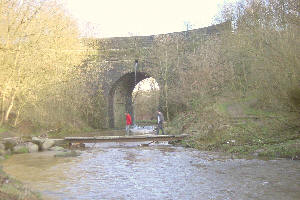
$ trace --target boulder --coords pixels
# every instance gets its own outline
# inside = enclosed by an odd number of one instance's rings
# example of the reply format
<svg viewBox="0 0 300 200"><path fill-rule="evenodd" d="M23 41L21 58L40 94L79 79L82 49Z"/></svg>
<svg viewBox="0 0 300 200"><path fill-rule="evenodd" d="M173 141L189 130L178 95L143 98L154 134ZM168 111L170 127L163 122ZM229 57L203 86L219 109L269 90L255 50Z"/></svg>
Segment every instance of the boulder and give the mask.
<svg viewBox="0 0 300 200"><path fill-rule="evenodd" d="M41 147L42 143L43 144L45 140L45 138L36 137L32 137L32 143L36 144Z"/></svg>
<svg viewBox="0 0 300 200"><path fill-rule="evenodd" d="M23 144L17 144L17 145L13 147L13 153L29 153L29 150L26 144L22 143Z"/></svg>
<svg viewBox="0 0 300 200"><path fill-rule="evenodd" d="M56 157L75 157L80 155L80 152L76 151L67 151L63 152L60 152L54 155Z"/></svg>
<svg viewBox="0 0 300 200"><path fill-rule="evenodd" d="M58 146L54 146L48 149L51 151L65 151L67 150L62 147Z"/></svg>
<svg viewBox="0 0 300 200"><path fill-rule="evenodd" d="M31 142L27 142L25 145L27 146L29 153L36 152L38 152L39 148L39 146L38 145Z"/></svg>
<svg viewBox="0 0 300 200"><path fill-rule="evenodd" d="M39 148L38 145L31 142L27 142L25 143L17 144L17 145L13 147L13 153L29 153L38 152Z"/></svg>
<svg viewBox="0 0 300 200"><path fill-rule="evenodd" d="M5 149L13 149L13 147L17 145L21 140L21 138L17 137L13 137L9 138L4 138L3 141L4 146L5 144Z"/></svg>
<svg viewBox="0 0 300 200"><path fill-rule="evenodd" d="M41 150L47 150L53 146L55 145L55 141L51 139L44 139L46 140L42 143L41 148Z"/></svg>

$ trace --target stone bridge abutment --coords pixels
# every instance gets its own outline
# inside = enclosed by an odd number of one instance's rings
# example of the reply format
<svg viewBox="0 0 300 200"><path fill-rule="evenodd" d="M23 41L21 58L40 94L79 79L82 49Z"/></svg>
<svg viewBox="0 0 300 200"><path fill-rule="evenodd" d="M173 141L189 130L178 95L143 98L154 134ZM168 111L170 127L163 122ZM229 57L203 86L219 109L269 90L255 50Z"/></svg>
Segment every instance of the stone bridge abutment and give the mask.
<svg viewBox="0 0 300 200"><path fill-rule="evenodd" d="M136 85L141 81L147 78L153 77L151 75L145 72L137 71L136 73L134 72L130 72L125 74L118 79L112 86L109 91L108 98L108 111L109 127L114 127L121 128L125 126L124 114L125 112L129 112L133 118L134 121L134 109L132 101L132 93Z"/></svg>

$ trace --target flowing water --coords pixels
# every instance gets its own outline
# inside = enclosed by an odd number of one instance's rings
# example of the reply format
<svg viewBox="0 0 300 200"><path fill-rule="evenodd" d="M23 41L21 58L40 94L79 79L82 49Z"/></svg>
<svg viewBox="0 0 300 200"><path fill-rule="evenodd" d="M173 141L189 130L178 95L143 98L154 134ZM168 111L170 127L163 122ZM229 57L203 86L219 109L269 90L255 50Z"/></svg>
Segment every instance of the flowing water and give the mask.
<svg viewBox="0 0 300 200"><path fill-rule="evenodd" d="M3 167L8 174L26 183L35 190L40 192L45 199L72 200L128 199L133 200L154 200L158 199L191 200L246 200L255 199L274 200L278 199L289 200L300 200L300 162L296 161L280 159L276 160L240 159L233 159L229 156L210 152L202 152L192 149L171 146L166 144L158 144L147 146L140 146L136 143L109 143L105 144L90 145L79 157L66 158L56 157L50 152L16 155L6 160Z"/></svg>

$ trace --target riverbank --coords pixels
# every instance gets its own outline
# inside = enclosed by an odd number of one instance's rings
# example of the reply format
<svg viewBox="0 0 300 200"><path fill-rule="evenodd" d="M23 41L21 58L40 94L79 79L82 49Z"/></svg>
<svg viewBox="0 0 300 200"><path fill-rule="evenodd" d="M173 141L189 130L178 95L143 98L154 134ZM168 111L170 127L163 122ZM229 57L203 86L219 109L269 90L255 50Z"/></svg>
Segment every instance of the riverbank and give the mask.
<svg viewBox="0 0 300 200"><path fill-rule="evenodd" d="M20 182L8 176L2 169L2 166L0 169L0 199L3 200L40 200L42 199L40 195L40 194L37 193L30 190L27 186ZM1 162L0 165L2 165Z"/></svg>
<svg viewBox="0 0 300 200"><path fill-rule="evenodd" d="M2 169L2 162L6 159L11 155L11 152L5 150L4 145L1 145L2 147L0 154L0 199L11 200L40 200L41 198L39 194L30 190L26 185L8 176ZM0 127L0 134L1 144L3 144L3 138L12 137L14 137L21 134L12 131L7 128Z"/></svg>
<svg viewBox="0 0 300 200"><path fill-rule="evenodd" d="M282 117L279 119L269 114L268 116L257 116L233 118L227 117L220 115L220 107L208 107L199 112L185 113L179 116L166 126L166 133L171 134L189 133L190 137L179 144L185 147L191 147L199 150L223 152L229 153L238 157L253 156L251 157L278 158L299 159L300 155L300 143L299 130L295 128L288 128L284 133L278 132L283 123L278 123L279 120L286 121L287 119ZM0 169L0 199L17 200L34 199L41 199L38 193L32 192L23 184L15 180L10 178ZM54 132L46 136L50 138L63 138L69 136L92 136L99 135L100 132L95 130L87 133L83 133L79 131L74 131ZM22 135L7 129L1 134L1 140L5 137L9 137L13 138ZM125 130L104 130L100 135L122 135ZM6 149L6 152L0 152L3 160L15 151ZM26 135L23 139L27 140L32 137ZM28 153L27 149L26 151L18 153ZM297 122L297 116L295 116L295 122Z"/></svg>
<svg viewBox="0 0 300 200"><path fill-rule="evenodd" d="M59 142L51 139L47 139L47 136L41 137L37 137L36 134L30 135L17 132L13 129L7 128L0 128L0 200L38 200L42 199L40 194L31 190L27 185L19 181L12 178L8 175L2 170L2 163L7 159L14 154L34 153L39 154L42 152L47 154L47 153L54 157L71 157L79 155L79 153L75 151L67 150L61 147L57 146Z"/></svg>
<svg viewBox="0 0 300 200"><path fill-rule="evenodd" d="M213 104L209 104L199 109L179 114L177 117L167 124L166 129L167 134L175 135L182 134L188 134L190 137L180 143L182 146L195 148L199 150L209 151L224 152L234 154L238 156L249 156L269 158L277 158L300 159L300 133L299 124L300 118L299 113L282 113L262 110L248 107L249 102L245 103L237 102L228 103L218 102ZM113 130L109 129L103 130L89 130L86 131L82 130L62 130L50 132L43 137L54 138L74 137L83 136L89 137L96 136L118 136L124 134L124 130ZM22 135L10 129L0 129L1 137L16 137ZM22 138L31 139L31 135L27 135Z"/></svg>
<svg viewBox="0 0 300 200"><path fill-rule="evenodd" d="M284 111L260 109L252 105L256 103L253 99L241 101L229 101L226 98L226 101L217 101L212 103L202 104L192 111L188 111L179 115L168 125L167 129L168 133L173 134L186 133L190 135L190 138L182 142L183 146L195 148L200 150L225 152L234 154L238 156L250 156L270 158L277 158L300 159L300 114L296 112L292 112Z"/></svg>

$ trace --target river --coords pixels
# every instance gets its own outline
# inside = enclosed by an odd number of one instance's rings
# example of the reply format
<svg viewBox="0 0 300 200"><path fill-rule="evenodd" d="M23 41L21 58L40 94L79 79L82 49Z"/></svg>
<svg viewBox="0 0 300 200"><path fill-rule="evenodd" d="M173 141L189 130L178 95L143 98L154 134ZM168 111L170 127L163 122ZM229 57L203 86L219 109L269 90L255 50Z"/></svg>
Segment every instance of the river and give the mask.
<svg viewBox="0 0 300 200"><path fill-rule="evenodd" d="M229 156L218 153L196 151L198 150L172 146L161 143L148 146L141 146L137 143L108 143L104 144L89 145L79 157L66 158L56 157L50 152L14 155L4 162L3 167L8 174L25 183L35 190L40 192L45 199L66 200L98 200L102 199L117 200L127 199L134 200L154 200L158 199L175 200L246 200L251 199L271 200L300 200L300 162L282 159L270 160L248 159L233 159Z"/></svg>

